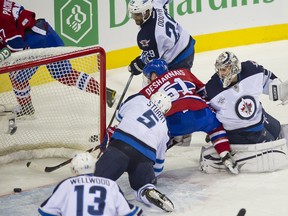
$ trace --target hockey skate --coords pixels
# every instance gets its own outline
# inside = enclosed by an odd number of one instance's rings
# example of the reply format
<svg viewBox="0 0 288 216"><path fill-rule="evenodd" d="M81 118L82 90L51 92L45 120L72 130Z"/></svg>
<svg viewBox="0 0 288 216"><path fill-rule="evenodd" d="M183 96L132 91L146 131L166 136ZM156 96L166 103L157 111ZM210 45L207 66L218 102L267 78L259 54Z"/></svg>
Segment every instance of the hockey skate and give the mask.
<svg viewBox="0 0 288 216"><path fill-rule="evenodd" d="M33 118L34 118L35 110L32 104L33 103L29 103L25 105L18 107L21 109L19 109L20 111L16 113L17 119Z"/></svg>
<svg viewBox="0 0 288 216"><path fill-rule="evenodd" d="M115 99L116 91L109 88L106 88L106 97L107 95L106 101L109 108L111 108L115 102L116 98Z"/></svg>
<svg viewBox="0 0 288 216"><path fill-rule="evenodd" d="M171 200L163 194L158 191L155 189L148 189L144 190L142 195L146 197L148 201L158 207L167 212L172 212L174 210L174 206Z"/></svg>

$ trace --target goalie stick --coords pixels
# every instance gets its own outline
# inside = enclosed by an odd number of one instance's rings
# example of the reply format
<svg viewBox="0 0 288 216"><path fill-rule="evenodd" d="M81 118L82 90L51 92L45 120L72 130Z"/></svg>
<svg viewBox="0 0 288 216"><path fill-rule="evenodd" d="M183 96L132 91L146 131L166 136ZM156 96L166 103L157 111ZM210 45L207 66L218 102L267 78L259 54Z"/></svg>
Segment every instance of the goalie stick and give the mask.
<svg viewBox="0 0 288 216"><path fill-rule="evenodd" d="M31 161L27 162L26 166L29 168L43 172L49 173L54 171L68 164L72 161L73 158L71 158L57 165L53 166L48 166L40 165L36 163L34 163ZM100 148L100 145L98 145L86 151L87 152L91 153L91 152L95 151Z"/></svg>

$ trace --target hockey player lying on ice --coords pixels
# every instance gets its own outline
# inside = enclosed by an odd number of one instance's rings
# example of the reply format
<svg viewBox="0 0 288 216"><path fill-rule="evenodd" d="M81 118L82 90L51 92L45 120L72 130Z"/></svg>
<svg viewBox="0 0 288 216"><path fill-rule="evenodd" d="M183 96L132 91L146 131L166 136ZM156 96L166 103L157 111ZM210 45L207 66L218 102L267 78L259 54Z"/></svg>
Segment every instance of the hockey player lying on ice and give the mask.
<svg viewBox="0 0 288 216"><path fill-rule="evenodd" d="M288 100L288 80L282 83L275 74L253 61L240 62L234 53L226 51L218 56L215 65L216 72L207 83L205 87L206 99L210 101L211 107L215 109L216 115L218 119L222 124L227 133L231 146L233 158L238 164L240 172L262 172L273 171L287 165L287 149L288 125L280 125L280 122L265 112L259 99L262 93L268 95L271 100L281 100L284 105ZM218 171L225 168L222 164L219 157L213 148L202 149L201 163L202 171L209 173Z"/></svg>
<svg viewBox="0 0 288 216"><path fill-rule="evenodd" d="M116 114L116 119L120 122L117 127L110 140L108 139L109 145L102 155L96 163L96 167L95 176L105 177L116 181L124 172L128 172L129 182L131 187L135 192L136 199L144 203L149 206L153 204L165 211L170 212L174 210L173 204L168 197L157 190L153 184L155 180L155 174L154 170L160 170L164 167L165 153L167 149L167 144L170 139L166 122L164 115L171 107L171 101L170 97L159 92L151 96L151 101L140 94L136 94L129 97L121 104L119 109ZM100 149L106 148L105 141Z"/></svg>

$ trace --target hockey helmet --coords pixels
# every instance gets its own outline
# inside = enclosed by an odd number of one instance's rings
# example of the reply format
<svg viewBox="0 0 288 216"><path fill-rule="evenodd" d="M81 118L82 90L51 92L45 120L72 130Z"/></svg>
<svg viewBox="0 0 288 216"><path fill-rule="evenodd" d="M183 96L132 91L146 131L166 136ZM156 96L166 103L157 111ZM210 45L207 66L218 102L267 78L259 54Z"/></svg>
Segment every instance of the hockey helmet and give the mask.
<svg viewBox="0 0 288 216"><path fill-rule="evenodd" d="M129 4L128 5L128 10L130 14L130 15L134 20L134 15L132 14L142 14L142 18L143 22L141 24L148 20L151 15L152 9L153 9L153 5L152 0L130 0ZM149 16L146 16L146 13L148 9L149 11Z"/></svg>
<svg viewBox="0 0 288 216"><path fill-rule="evenodd" d="M163 114L165 114L170 110L172 105L171 101L171 97L161 92L157 92L153 94L150 98L150 99L160 110Z"/></svg>
<svg viewBox="0 0 288 216"><path fill-rule="evenodd" d="M159 59L153 59L152 61L146 64L143 70L143 74L150 80L151 80L151 75L153 72L156 73L157 76L159 76L163 74L168 71L168 66L165 60Z"/></svg>
<svg viewBox="0 0 288 216"><path fill-rule="evenodd" d="M233 80L241 70L241 63L238 59L234 53L228 51L224 51L226 52L223 52L217 57L215 65L215 70L219 77L222 82L223 88L227 88L231 83ZM227 70L228 71L224 73L226 74L224 74L220 72L224 70L224 71Z"/></svg>
<svg viewBox="0 0 288 216"><path fill-rule="evenodd" d="M81 153L77 153L72 160L70 166L71 172L76 175L91 173L93 173L95 168L96 159L89 153L88 152L85 152Z"/></svg>

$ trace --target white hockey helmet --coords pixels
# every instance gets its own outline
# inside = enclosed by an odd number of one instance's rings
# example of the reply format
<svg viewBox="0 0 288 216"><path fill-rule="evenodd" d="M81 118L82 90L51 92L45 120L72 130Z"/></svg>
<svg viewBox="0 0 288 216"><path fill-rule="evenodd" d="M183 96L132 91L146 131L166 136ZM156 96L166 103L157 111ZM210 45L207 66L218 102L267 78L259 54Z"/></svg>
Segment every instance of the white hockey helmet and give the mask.
<svg viewBox="0 0 288 216"><path fill-rule="evenodd" d="M228 87L237 74L240 73L241 69L241 63L238 59L235 54L229 51L223 51L217 58L215 64L215 68L216 72L219 76L222 82L224 88ZM222 76L219 72L220 70L224 70L229 68L230 69L229 73L224 76Z"/></svg>
<svg viewBox="0 0 288 216"><path fill-rule="evenodd" d="M91 173L93 173L95 168L96 159L89 153L88 152L85 152L81 153L77 153L72 160L70 166L71 172L76 175Z"/></svg>
<svg viewBox="0 0 288 216"><path fill-rule="evenodd" d="M170 109L172 105L171 101L171 97L161 92L157 92L153 94L150 98L150 99L160 110L163 114L166 114Z"/></svg>
<svg viewBox="0 0 288 216"><path fill-rule="evenodd" d="M133 18L133 14L139 14L141 13L143 17L143 23L147 20L148 20L151 15L152 9L153 9L153 5L152 0L130 0L129 4L128 5L128 10L132 18ZM148 11L149 9L149 14L151 14L147 17L145 17L147 9Z"/></svg>

